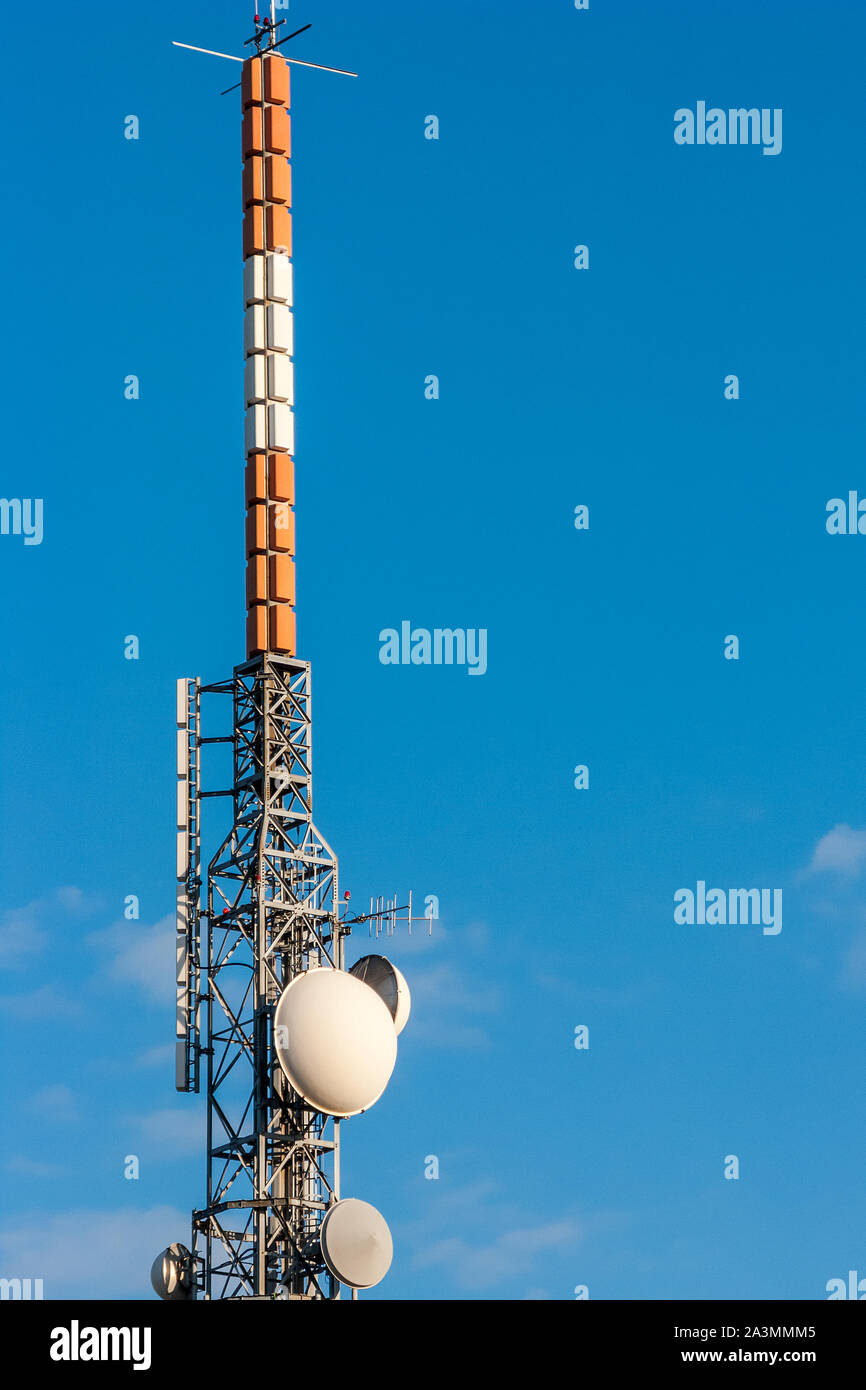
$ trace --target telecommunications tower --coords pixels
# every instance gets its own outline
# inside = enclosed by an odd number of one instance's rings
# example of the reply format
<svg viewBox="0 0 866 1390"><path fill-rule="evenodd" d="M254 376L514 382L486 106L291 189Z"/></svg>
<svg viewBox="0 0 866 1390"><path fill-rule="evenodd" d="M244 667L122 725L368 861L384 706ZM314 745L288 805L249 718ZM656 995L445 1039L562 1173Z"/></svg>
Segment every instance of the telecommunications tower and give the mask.
<svg viewBox="0 0 866 1390"><path fill-rule="evenodd" d="M390 935L400 920L412 928L412 903L378 899L363 916L349 916L348 897L339 898L337 858L313 822L310 667L295 650L294 383L290 64L342 72L284 56L280 27L271 5L270 19L256 19L247 57L205 52L241 63L246 546L247 657L228 678L208 685L189 677L177 682L177 963L176 1088L207 1094L207 1183L205 1204L193 1212L191 1248L176 1242L158 1256L151 1273L154 1290L165 1299L325 1299L379 1283L392 1263L392 1238L383 1217L365 1201L340 1196L340 1123L374 1104L388 1084L409 1006L409 991L400 972L383 955L368 955L346 971L343 940L358 922ZM202 806L212 797L226 806L222 838L202 873ZM202 751L207 759L223 760L223 785L207 789L202 778ZM221 703L223 733L206 734L202 708Z"/></svg>

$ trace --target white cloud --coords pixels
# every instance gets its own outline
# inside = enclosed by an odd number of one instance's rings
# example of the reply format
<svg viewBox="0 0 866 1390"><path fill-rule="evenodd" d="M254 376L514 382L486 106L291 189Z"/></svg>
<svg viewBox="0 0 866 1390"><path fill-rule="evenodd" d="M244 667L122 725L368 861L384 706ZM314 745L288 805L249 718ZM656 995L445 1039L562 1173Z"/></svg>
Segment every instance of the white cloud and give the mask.
<svg viewBox="0 0 866 1390"><path fill-rule="evenodd" d="M846 823L839 823L818 840L808 866L799 873L800 880L809 879L817 875L824 875L811 910L826 931L830 926L846 926L854 928L837 968L836 984L844 991L863 991L866 986L866 906L863 901L862 872L866 864L866 829L855 829Z"/></svg>
<svg viewBox="0 0 866 1390"><path fill-rule="evenodd" d="M175 1043L170 1043L155 1045L138 1054L134 1060L135 1067L143 1069L160 1068L169 1068L173 1077L174 1073Z"/></svg>
<svg viewBox="0 0 866 1390"><path fill-rule="evenodd" d="M840 983L844 989L858 992L866 989L866 932L861 931L853 940L847 950L844 957L840 979Z"/></svg>
<svg viewBox="0 0 866 1390"><path fill-rule="evenodd" d="M501 1009L501 993L494 985L478 983L450 963L443 962L425 969L414 970L406 975L412 997L412 1039L421 1042L455 1049L480 1050L493 1046L485 1028L478 1023L478 1015L492 1015Z"/></svg>
<svg viewBox="0 0 866 1390"><path fill-rule="evenodd" d="M188 1102L177 1108L164 1108L146 1115L136 1116L134 1122L144 1141L159 1151L160 1157L171 1159L203 1152L205 1143L205 1113L201 1103Z"/></svg>
<svg viewBox="0 0 866 1390"><path fill-rule="evenodd" d="M59 914L78 914L84 906L84 896L78 888L62 887L21 907L7 910L0 915L0 965L19 968L46 948L52 932L57 932Z"/></svg>
<svg viewBox="0 0 866 1390"><path fill-rule="evenodd" d="M412 1038L420 1043L460 1051L487 1051L493 1047L493 1042L488 1032L483 1027L428 1016L415 1021Z"/></svg>
<svg viewBox="0 0 866 1390"><path fill-rule="evenodd" d="M26 1155L14 1155L3 1165L6 1171L16 1173L22 1176L43 1179L59 1178L67 1174L68 1170L62 1166L33 1159Z"/></svg>
<svg viewBox="0 0 866 1390"><path fill-rule="evenodd" d="M825 872L837 873L852 878L857 877L866 862L866 830L855 830L850 825L843 823L837 825L818 841L806 873L811 874Z"/></svg>
<svg viewBox="0 0 866 1390"><path fill-rule="evenodd" d="M436 1241L425 1250L417 1250L413 1262L419 1269L442 1264L453 1273L458 1283L469 1289L481 1289L530 1272L541 1257L555 1250L570 1250L576 1247L582 1232L576 1220L565 1218L544 1224L525 1226L503 1232L492 1241L472 1243L461 1234Z"/></svg>
<svg viewBox="0 0 866 1390"><path fill-rule="evenodd" d="M496 986L489 984L482 985L471 979L452 964L444 962L426 969L417 971L409 983L414 999L439 1006L443 1004L461 1013L494 1013L501 1007L501 995Z"/></svg>
<svg viewBox="0 0 866 1390"><path fill-rule="evenodd" d="M177 1239L189 1244L190 1214L164 1204L147 1209L75 1210L57 1213L34 1212L20 1216L0 1230L0 1269L6 1278L43 1278L45 1299L71 1298L82 1299L154 1298L149 1279L150 1268L159 1251Z"/></svg>
<svg viewBox="0 0 866 1390"><path fill-rule="evenodd" d="M74 1094L68 1086L61 1084L54 1084L43 1088L35 1093L27 1103L29 1109L42 1117L59 1124L73 1124L78 1118L78 1109Z"/></svg>
<svg viewBox="0 0 866 1390"><path fill-rule="evenodd" d="M59 1019L79 1017L84 1013L81 1003L69 994L65 994L54 985L49 984L20 994L0 997L0 1012L21 1020L37 1019L47 1028L54 1028Z"/></svg>
<svg viewBox="0 0 866 1390"><path fill-rule="evenodd" d="M132 985L141 991L148 1000L157 1003L164 1003L175 998L175 918L171 914L149 927L138 922L124 920L105 930L93 933L88 938L88 943L102 952L105 970L112 979Z"/></svg>
<svg viewBox="0 0 866 1390"><path fill-rule="evenodd" d="M557 1252L574 1252L585 1230L585 1223L578 1220L574 1209L561 1210L553 1220L534 1220L532 1215L503 1197L500 1183L486 1178L450 1189L433 1182L426 1214L398 1231L411 1250L411 1264L416 1269L442 1267L460 1287L475 1291L534 1274L537 1267ZM545 1293L536 1291L525 1296L544 1297ZM515 1288L513 1297L521 1297L521 1292Z"/></svg>

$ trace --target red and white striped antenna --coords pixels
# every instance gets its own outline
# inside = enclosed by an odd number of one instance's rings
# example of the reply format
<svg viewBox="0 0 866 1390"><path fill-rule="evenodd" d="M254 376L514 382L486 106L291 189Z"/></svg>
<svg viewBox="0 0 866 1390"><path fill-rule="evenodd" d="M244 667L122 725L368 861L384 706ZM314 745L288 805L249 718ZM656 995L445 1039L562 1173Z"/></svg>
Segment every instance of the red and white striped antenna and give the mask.
<svg viewBox="0 0 866 1390"><path fill-rule="evenodd" d="M289 113L289 64L355 77L358 73L286 56L285 45L313 27L308 23L280 38L285 19L276 20L274 3L268 18L255 9L253 35L244 42L244 57L178 41L172 45L242 64L242 80L224 91L242 88L245 347L246 562L247 654L250 659L264 652L294 656L296 643L295 580L294 452L295 442L292 283L291 119Z"/></svg>

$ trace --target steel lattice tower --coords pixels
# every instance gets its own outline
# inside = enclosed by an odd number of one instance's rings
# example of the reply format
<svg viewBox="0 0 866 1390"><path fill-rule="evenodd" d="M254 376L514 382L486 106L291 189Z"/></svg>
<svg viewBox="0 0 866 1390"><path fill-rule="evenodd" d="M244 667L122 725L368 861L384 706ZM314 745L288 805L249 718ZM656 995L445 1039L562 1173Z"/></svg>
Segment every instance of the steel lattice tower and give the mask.
<svg viewBox="0 0 866 1390"><path fill-rule="evenodd" d="M310 1109L286 1082L272 1047L273 1008L287 982L315 965L342 968L342 929L337 916L337 860L312 820L310 667L294 658L268 654L237 667L230 682L200 689L190 681L190 713L196 720L202 693L232 696L233 751L232 826L207 868L205 908L199 923L188 923L193 947L202 939L206 1047L208 1182L206 1206L193 1214L194 1254L204 1263L200 1292L209 1297L272 1296L277 1289L294 1298L334 1297L338 1289L320 1258L317 1231L329 1203L339 1198L339 1122ZM190 1055L197 1050L191 1033Z"/></svg>
<svg viewBox="0 0 866 1390"><path fill-rule="evenodd" d="M270 21L257 22L253 56L242 61L246 428L247 658L226 681L203 686L196 678L178 681L177 1089L207 1092L207 1193L205 1206L193 1213L190 1279L193 1297L335 1299L341 1286L325 1265L318 1235L325 1213L339 1198L339 1120L314 1109L290 1086L275 1054L273 1019L276 1002L291 980L317 966L343 970L343 938L352 928L338 913L338 860L313 823L310 667L294 655L294 426L288 68L279 48L273 10ZM202 875L201 807L208 797L224 797L231 803L231 825ZM232 746L232 785L207 791L201 781L201 751L211 743ZM207 736L201 720L203 697L231 699L231 732Z"/></svg>

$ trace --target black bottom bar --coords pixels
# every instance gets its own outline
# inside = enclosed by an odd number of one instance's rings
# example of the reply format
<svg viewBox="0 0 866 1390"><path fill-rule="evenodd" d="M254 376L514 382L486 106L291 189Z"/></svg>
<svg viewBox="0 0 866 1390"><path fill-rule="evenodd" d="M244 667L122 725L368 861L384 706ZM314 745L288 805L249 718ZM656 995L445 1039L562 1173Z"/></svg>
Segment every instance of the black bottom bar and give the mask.
<svg viewBox="0 0 866 1390"><path fill-rule="evenodd" d="M518 1376L517 1357L530 1359L533 1384L565 1359L576 1383L601 1383L635 1371L643 1375L677 1369L688 1374L710 1364L735 1373L741 1368L805 1366L822 1378L861 1364L866 1314L841 1302L480 1302L399 1302L365 1300L363 1293L354 1306L337 1307L332 1303L294 1303L272 1299L174 1304L152 1301L0 1302L0 1314L7 1353L53 1378L90 1380L104 1371L115 1377L138 1371L172 1383L188 1383L191 1370L200 1384L209 1373L249 1375L259 1336L262 1351L279 1345L281 1337L301 1330L312 1338L309 1348L327 1347L328 1383L332 1385L342 1356L347 1374L358 1376L370 1330L399 1331L404 1370L415 1381L414 1356L418 1357L427 1381L435 1372L463 1382L473 1366L485 1372L485 1382L511 1382ZM375 1357L365 1369L371 1375L382 1370ZM366 1335L333 1337L336 1330Z"/></svg>

